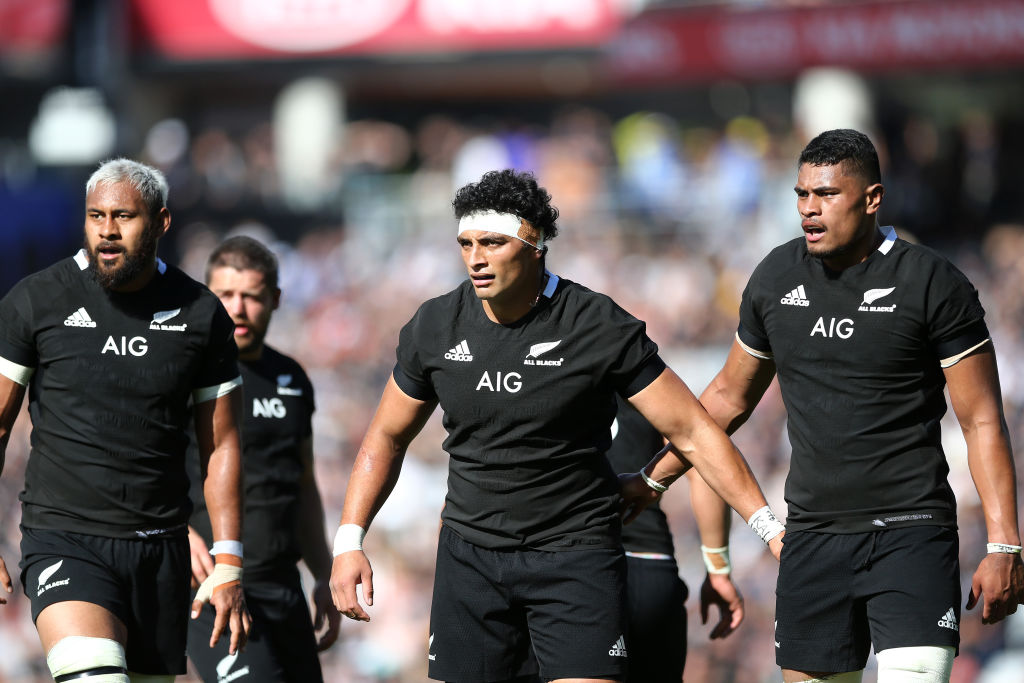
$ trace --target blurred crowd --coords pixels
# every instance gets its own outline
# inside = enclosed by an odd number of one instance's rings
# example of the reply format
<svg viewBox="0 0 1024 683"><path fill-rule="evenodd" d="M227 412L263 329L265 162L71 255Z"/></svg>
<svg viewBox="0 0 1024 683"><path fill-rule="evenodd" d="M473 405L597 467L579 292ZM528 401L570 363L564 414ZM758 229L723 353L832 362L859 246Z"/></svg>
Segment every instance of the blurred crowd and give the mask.
<svg viewBox="0 0 1024 683"><path fill-rule="evenodd" d="M689 126L658 112L637 112L615 120L595 109L577 107L555 112L542 124L429 116L412 124L370 119L349 121L328 156L330 165L315 203L296 210L278 173L271 122L252 121L241 128L169 118L154 125L134 155L166 170L171 186L172 231L162 246L164 258L201 280L206 257L219 239L242 232L264 240L280 258L283 296L267 342L303 362L316 388L316 470L330 530L339 518L349 470L393 363L398 331L424 299L452 289L464 277L450 205L453 190L493 168L532 169L561 212L559 237L551 244L548 269L610 296L643 321L671 366L699 393L721 365L735 330L740 294L750 272L771 247L800 234L793 192L797 156L806 139L797 127L744 115L715 126ZM1024 444L1024 235L1018 197L1001 165L1021 152L999 121L973 110L949 127L906 115L870 131L880 149L887 192L881 221L950 257L979 288L1000 364L1004 400L1013 443ZM375 571L375 602L368 625L345 621L341 641L323 656L326 680L359 683L425 681L428 615L438 519L446 488L447 463L437 414L410 448L397 488L373 525L365 545ZM736 579L746 598L746 623L727 640L710 643L692 597L686 680L697 683L778 681L772 646L775 562L738 519L731 546ZM964 613L955 683L1014 681L1024 667L1024 619L982 627L979 613ZM776 511L784 510L783 489L789 450L782 402L774 385L736 439ZM948 414L944 431L952 484L958 497L965 595L986 540L982 514L966 462L965 445L954 419ZM21 683L49 679L19 584L10 605L0 608L0 680ZM12 570L18 562L18 496L28 451L29 420L22 416L11 439L0 487L0 551ZM663 502L674 529L681 572L695 595L704 573L686 491L671 491ZM53 244L78 244L80 187L53 199L67 225ZM31 187L29 161L7 157L0 173L0 191ZM46 252L36 260L51 262L63 255ZM19 235L14 244L29 245L30 235ZM13 168L23 176L12 186Z"/></svg>

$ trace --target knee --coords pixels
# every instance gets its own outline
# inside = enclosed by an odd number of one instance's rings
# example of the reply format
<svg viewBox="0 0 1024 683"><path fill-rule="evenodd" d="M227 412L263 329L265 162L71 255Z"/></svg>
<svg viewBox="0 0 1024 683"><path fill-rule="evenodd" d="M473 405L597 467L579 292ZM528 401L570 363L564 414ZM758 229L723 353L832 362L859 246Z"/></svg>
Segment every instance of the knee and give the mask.
<svg viewBox="0 0 1024 683"><path fill-rule="evenodd" d="M904 647L887 649L876 653L879 668L878 683L948 683L951 673L955 650L953 646L923 646L921 647Z"/></svg>
<svg viewBox="0 0 1024 683"><path fill-rule="evenodd" d="M122 645L113 639L82 636L68 636L59 641L47 652L47 664L56 682L72 680L76 683L130 683L126 668L125 652Z"/></svg>

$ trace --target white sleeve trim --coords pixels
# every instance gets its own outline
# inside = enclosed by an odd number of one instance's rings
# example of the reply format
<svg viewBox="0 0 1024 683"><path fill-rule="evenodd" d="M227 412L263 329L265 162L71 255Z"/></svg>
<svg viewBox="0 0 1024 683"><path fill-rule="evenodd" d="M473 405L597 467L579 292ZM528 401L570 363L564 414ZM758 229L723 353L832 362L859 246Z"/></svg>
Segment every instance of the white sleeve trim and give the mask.
<svg viewBox="0 0 1024 683"><path fill-rule="evenodd" d="M770 352L757 350L745 344L739 337L738 332L734 336L742 349L752 356L764 360L773 360L773 354Z"/></svg>
<svg viewBox="0 0 1024 683"><path fill-rule="evenodd" d="M0 374L6 377L16 383L23 386L27 385L35 371L35 368L28 367L15 363L0 356Z"/></svg>
<svg viewBox="0 0 1024 683"><path fill-rule="evenodd" d="M986 339L971 347L953 356L940 360L940 367L944 369L956 364L965 357L982 346L990 342L990 338L986 338Z"/></svg>
<svg viewBox="0 0 1024 683"><path fill-rule="evenodd" d="M217 385L195 389L192 394L194 403L198 404L224 396L242 385L242 378L239 374L239 376L227 382Z"/></svg>

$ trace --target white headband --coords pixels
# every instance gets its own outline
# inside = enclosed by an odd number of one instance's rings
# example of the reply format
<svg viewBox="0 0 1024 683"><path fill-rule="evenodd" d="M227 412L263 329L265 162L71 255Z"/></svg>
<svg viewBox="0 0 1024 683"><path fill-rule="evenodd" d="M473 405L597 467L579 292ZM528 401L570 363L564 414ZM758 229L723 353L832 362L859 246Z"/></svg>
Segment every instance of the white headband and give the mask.
<svg viewBox="0 0 1024 683"><path fill-rule="evenodd" d="M468 230L476 230L504 234L515 238L539 250L544 250L543 233L536 231L529 222L513 214L498 212L491 210L466 215L459 220L459 234ZM528 239L535 231L537 235L537 242L533 243Z"/></svg>

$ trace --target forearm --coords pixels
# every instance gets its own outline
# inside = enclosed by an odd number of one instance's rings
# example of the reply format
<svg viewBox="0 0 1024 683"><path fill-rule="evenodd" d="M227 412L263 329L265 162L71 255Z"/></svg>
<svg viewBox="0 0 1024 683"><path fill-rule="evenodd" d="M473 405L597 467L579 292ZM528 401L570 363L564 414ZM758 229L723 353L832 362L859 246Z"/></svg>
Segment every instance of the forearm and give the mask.
<svg viewBox="0 0 1024 683"><path fill-rule="evenodd" d="M972 426L964 430L968 453L968 464L982 504L989 542L1020 545L1020 538L1017 511L1016 480L1015 469L1005 422L1000 420Z"/></svg>
<svg viewBox="0 0 1024 683"><path fill-rule="evenodd" d="M690 500L701 543L704 547L713 548L720 548L728 545L731 522L730 509L723 499L708 486L695 470L690 470L686 475L690 485Z"/></svg>
<svg viewBox="0 0 1024 683"><path fill-rule="evenodd" d="M363 529L367 529L393 489L400 472L405 453L405 446L397 443L383 434L367 434L359 450L348 483L341 520L341 524L355 524Z"/></svg>
<svg viewBox="0 0 1024 683"><path fill-rule="evenodd" d="M221 540L242 541L242 521L243 497L240 449L237 444L224 444L213 451L210 456L203 491L211 525L214 543Z"/></svg>

